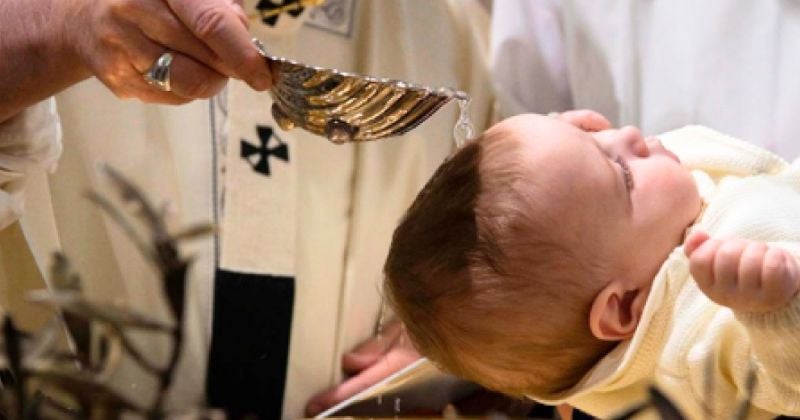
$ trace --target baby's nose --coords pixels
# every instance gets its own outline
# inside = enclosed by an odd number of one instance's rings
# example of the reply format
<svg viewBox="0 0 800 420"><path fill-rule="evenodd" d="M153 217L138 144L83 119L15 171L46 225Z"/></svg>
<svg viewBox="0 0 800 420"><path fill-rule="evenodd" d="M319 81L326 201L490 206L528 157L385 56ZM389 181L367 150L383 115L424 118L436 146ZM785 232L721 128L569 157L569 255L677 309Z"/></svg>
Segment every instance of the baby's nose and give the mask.
<svg viewBox="0 0 800 420"><path fill-rule="evenodd" d="M626 126L619 129L618 135L620 140L624 145L625 149L634 156L642 158L648 157L651 153L638 128L631 126Z"/></svg>

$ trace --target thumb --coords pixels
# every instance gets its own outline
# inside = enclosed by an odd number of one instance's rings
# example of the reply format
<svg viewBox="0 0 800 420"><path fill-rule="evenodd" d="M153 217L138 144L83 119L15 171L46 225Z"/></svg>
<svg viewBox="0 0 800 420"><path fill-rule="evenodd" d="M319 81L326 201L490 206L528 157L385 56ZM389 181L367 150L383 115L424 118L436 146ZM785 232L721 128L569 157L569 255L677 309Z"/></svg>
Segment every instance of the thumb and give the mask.
<svg viewBox="0 0 800 420"><path fill-rule="evenodd" d="M385 353L388 349L390 344L383 340L374 339L356 349L343 354L342 357L342 369L347 374L356 374L367 368L379 360Z"/></svg>
<svg viewBox="0 0 800 420"><path fill-rule="evenodd" d="M398 322L391 322L382 333L363 342L354 349L342 355L342 368L345 373L351 375L358 373L372 365L380 359L385 353L391 349L402 333L402 325Z"/></svg>
<svg viewBox="0 0 800 420"><path fill-rule="evenodd" d="M385 355L375 363L355 376L328 390L315 395L306 405L306 415L312 417L372 386L420 358L419 354L412 350L404 349L394 349Z"/></svg>
<svg viewBox="0 0 800 420"><path fill-rule="evenodd" d="M704 243L710 238L709 234L701 230L692 230L686 237L684 241L684 252L688 258Z"/></svg>
<svg viewBox="0 0 800 420"><path fill-rule="evenodd" d="M249 27L250 23L247 14L244 9L243 0L231 0L231 9L236 13L238 17L245 27Z"/></svg>

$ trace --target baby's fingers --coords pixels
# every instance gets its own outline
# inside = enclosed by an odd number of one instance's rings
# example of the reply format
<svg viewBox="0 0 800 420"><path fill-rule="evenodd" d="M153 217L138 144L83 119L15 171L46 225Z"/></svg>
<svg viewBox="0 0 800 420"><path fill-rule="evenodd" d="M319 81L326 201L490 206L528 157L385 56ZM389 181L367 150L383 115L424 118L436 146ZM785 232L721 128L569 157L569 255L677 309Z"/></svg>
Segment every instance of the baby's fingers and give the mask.
<svg viewBox="0 0 800 420"><path fill-rule="evenodd" d="M715 239L709 239L706 234L706 237L702 243L686 254L690 256L690 272L700 288L705 291L714 284L714 259L718 250L722 243L722 241Z"/></svg>
<svg viewBox="0 0 800 420"><path fill-rule="evenodd" d="M765 243L757 241L753 241L748 243L740 258L738 277L739 279L739 292L742 297L752 299L759 291L761 287L762 277L762 269L765 255L768 249Z"/></svg>
<svg viewBox="0 0 800 420"><path fill-rule="evenodd" d="M747 246L751 242L741 239L727 239L721 244L714 258L714 287L720 299L733 298L739 285L739 269L742 255Z"/></svg>
<svg viewBox="0 0 800 420"><path fill-rule="evenodd" d="M710 238L709 234L703 231L699 230L692 230L686 237L684 240L684 252L687 257L691 257L695 250L704 243Z"/></svg>
<svg viewBox="0 0 800 420"><path fill-rule="evenodd" d="M605 130L611 128L611 123L601 114L595 111L586 109L562 112L558 118L582 130L589 132L593 132Z"/></svg>
<svg viewBox="0 0 800 420"><path fill-rule="evenodd" d="M794 297L797 292L800 281L800 273L798 273L798 265L797 261L793 256L783 249L771 247L765 253L761 270L761 291L762 301L766 304L763 310L769 310L784 305Z"/></svg>

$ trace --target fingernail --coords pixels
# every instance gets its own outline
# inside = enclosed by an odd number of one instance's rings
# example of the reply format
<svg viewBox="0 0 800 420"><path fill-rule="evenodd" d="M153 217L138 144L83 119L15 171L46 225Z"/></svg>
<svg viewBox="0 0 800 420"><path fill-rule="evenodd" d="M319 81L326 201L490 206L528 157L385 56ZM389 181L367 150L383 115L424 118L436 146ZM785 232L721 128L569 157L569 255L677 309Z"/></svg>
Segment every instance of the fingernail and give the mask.
<svg viewBox="0 0 800 420"><path fill-rule="evenodd" d="M244 26L249 28L250 23L247 15L245 11L242 6L236 3L232 4L232 8L237 15Z"/></svg>
<svg viewBox="0 0 800 420"><path fill-rule="evenodd" d="M237 3L233 3L232 5L232 9L238 14L243 17L246 17L246 14L242 6Z"/></svg>

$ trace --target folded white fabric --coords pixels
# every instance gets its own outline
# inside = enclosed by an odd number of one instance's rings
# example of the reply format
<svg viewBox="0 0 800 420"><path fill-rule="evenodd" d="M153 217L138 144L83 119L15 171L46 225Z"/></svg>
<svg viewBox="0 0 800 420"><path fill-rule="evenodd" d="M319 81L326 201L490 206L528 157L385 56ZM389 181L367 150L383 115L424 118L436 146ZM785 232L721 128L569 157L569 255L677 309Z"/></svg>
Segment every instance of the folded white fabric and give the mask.
<svg viewBox="0 0 800 420"><path fill-rule="evenodd" d="M54 99L50 98L27 109L0 125L0 229L5 228L20 217L24 209L24 187L26 178L35 171L42 170L54 171L62 150L61 132Z"/></svg>

